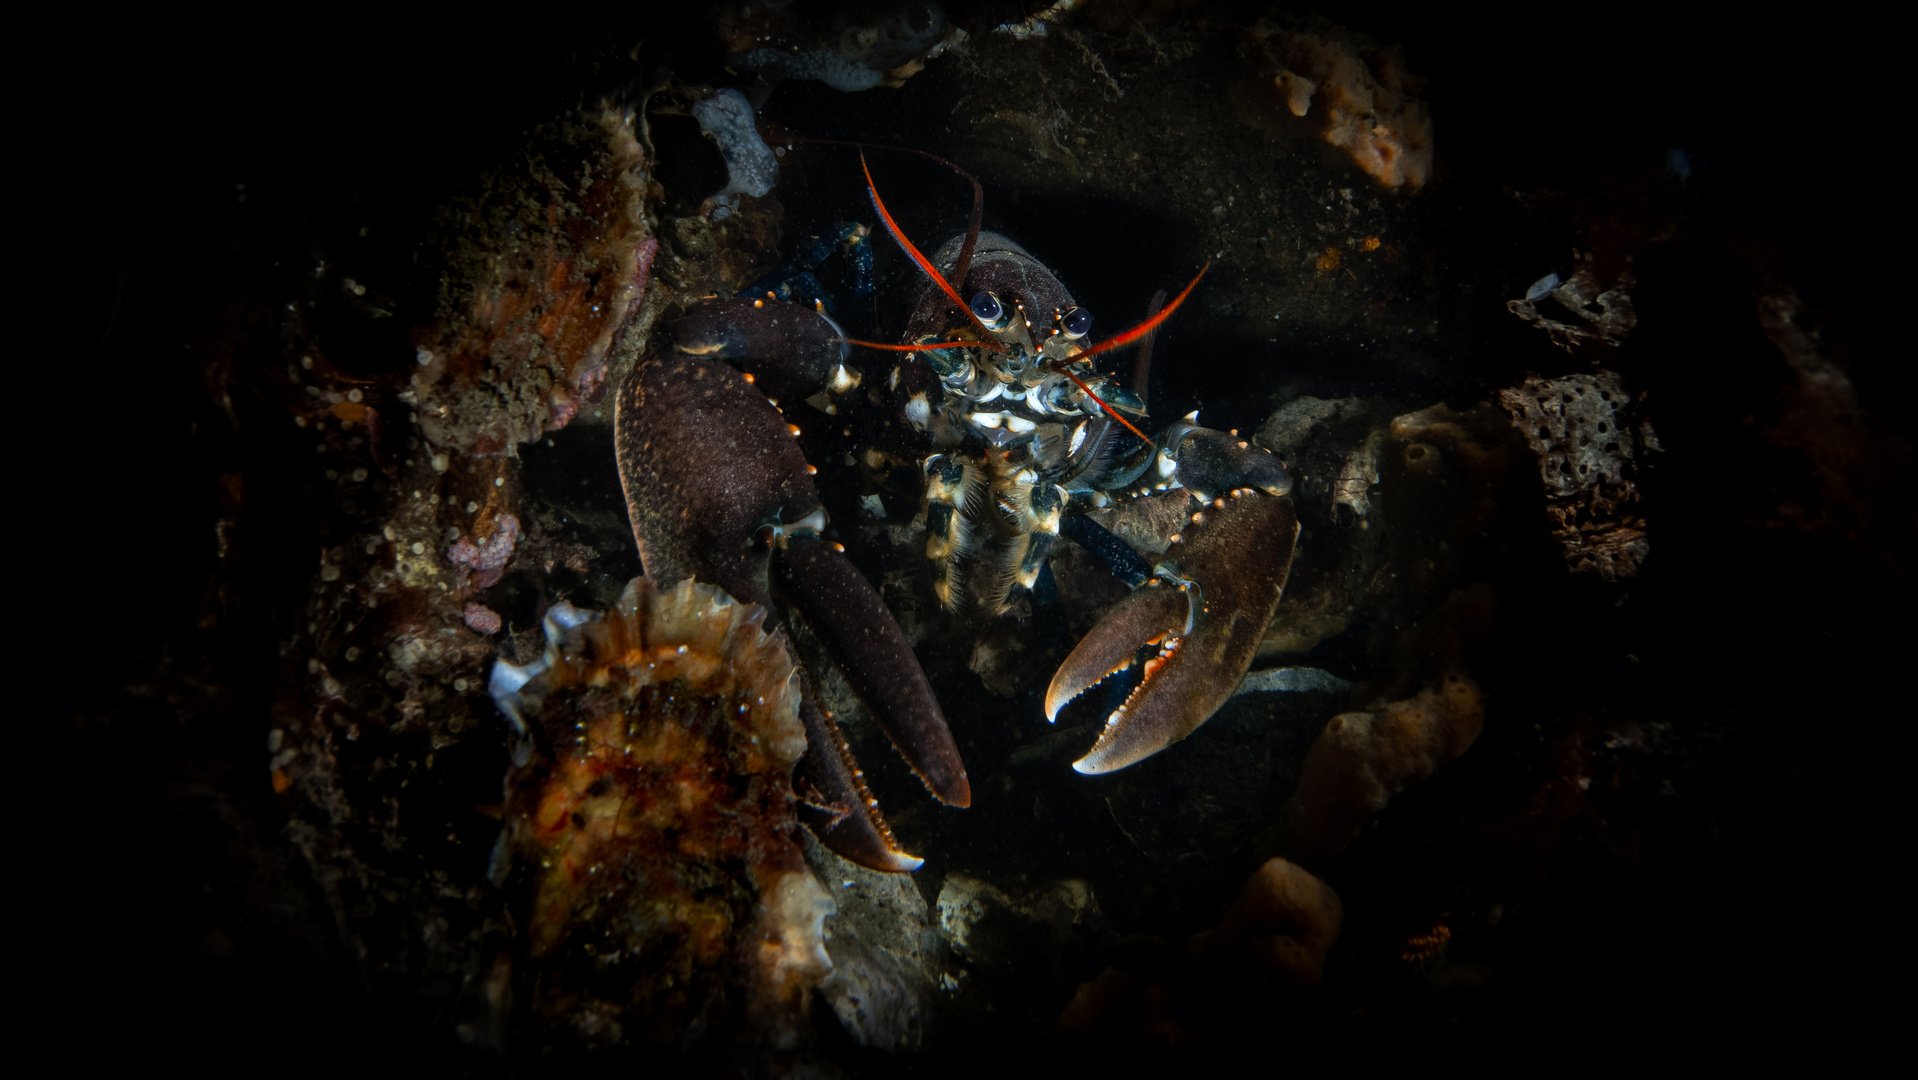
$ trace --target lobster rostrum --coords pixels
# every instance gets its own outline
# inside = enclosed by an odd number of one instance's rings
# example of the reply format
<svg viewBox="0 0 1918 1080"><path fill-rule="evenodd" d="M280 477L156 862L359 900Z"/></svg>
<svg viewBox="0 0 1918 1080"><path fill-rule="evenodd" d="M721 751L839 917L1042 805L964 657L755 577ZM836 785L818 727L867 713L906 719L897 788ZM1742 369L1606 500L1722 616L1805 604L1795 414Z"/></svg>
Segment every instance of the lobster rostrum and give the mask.
<svg viewBox="0 0 1918 1080"><path fill-rule="evenodd" d="M1093 367L1099 354L1142 342L1192 293L1205 270L1157 314L1122 334L1093 343L1090 317L1045 265L1007 237L980 230L982 194L977 182L970 228L925 257L898 228L866 171L868 191L881 222L929 280L898 344L849 340L819 307L748 297L712 300L691 309L675 327L675 350L640 364L617 396L615 428L620 474L646 574L661 588L688 577L718 585L736 597L804 621L925 786L947 805L968 806L971 789L960 755L924 673L879 594L823 534L827 518L792 426L773 402L805 399L830 414L861 396L905 422L888 424L886 453L922 462L928 557L937 599L955 614L997 615L1037 579L1065 516L1138 492L1183 487L1193 498L1189 522L1134 589L1072 651L1047 688L1047 719L1085 689L1143 659L1143 676L1074 769L1102 774L1136 762L1189 735L1229 698L1243 677L1278 604L1298 530L1283 464L1235 435L1198 426L1195 413L1149 440L1143 398ZM802 711L810 745L794 776L804 819L829 849L873 869L906 871L921 863L898 849L835 724L802 670ZM855 363L852 345L891 354L888 365ZM1144 357L1134 384L1143 392Z"/></svg>

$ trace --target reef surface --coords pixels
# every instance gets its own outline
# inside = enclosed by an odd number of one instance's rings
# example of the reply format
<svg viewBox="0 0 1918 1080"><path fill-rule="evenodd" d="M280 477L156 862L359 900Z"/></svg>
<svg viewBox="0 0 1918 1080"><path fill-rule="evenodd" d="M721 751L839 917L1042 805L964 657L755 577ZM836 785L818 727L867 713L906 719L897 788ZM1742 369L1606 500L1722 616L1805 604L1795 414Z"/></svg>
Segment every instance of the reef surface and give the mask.
<svg viewBox="0 0 1918 1080"><path fill-rule="evenodd" d="M74 494L75 619L134 608L137 624L107 657L66 649L65 752L98 776L75 824L117 854L71 856L60 998L130 1043L234 1066L379 1060L502 1076L584 1059L708 1074L962 1072L1035 1052L1057 1062L1279 1046L1312 1061L1388 1044L1456 1051L1566 1037L1624 1047L1674 1037L1717 1046L1853 1010L1840 960L1857 929L1780 944L1772 912L1817 912L1878 892L1857 823L1889 819L1875 755L1822 732L1820 717L1872 717L1893 648L1872 626L1913 599L1912 375L1860 341L1854 230L1829 228L1832 176L1764 153L1764 132L1816 128L1805 108L1714 94L1791 49L1780 38L1685 68L1717 27L1680 22L1667 46L1575 12L1541 11L1522 55L1435 14L1109 2L1010 12L988 4L738 5L508 35L494 26L372 41L323 35L151 81L173 106L131 122L128 147L190 162L159 179L155 233L88 245L80 349L113 392L81 396L86 436L138 483ZM1142 318L1153 294L1211 270L1153 344L1148 401L1158 424L1194 410L1286 460L1301 530L1289 580L1246 687L1189 739L1111 776L1076 775L1105 707L1089 698L1045 722L1045 680L1125 587L1088 548L1059 543L1049 591L984 624L944 618L923 579L916 495L875 472L811 404L790 401L839 545L879 590L926 669L973 779L971 809L933 803L843 680L819 681L917 873L881 875L840 860L792 823L790 722L756 712L737 729L649 684L548 699L512 722L489 692L496 671L570 664L564 612L642 613L649 601L619 485L607 396L702 297L734 293L791 260L801 240L874 215L856 155L834 140L923 149L968 169L985 188L984 223L1041 256L1109 331ZM871 173L904 231L929 249L967 225L971 187L932 161L875 150ZM849 331L880 333L917 270L887 241L872 245L880 302L851 298L837 263L818 270ZM1182 499L1155 495L1093 515L1149 558L1186 519ZM88 222L124 220L125 146L77 182ZM620 787L700 793L631 822ZM798 626L766 665L814 662L820 646ZM101 109L127 110L135 86L109 79ZM1818 860L1837 880L1777 870Z"/></svg>

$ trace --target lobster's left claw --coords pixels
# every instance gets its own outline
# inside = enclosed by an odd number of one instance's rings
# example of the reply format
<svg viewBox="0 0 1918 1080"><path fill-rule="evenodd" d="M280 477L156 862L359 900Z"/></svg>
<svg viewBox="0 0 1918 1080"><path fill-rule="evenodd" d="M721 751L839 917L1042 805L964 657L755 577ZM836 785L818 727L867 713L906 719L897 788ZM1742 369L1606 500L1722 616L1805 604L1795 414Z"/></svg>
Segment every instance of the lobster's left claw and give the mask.
<svg viewBox="0 0 1918 1080"><path fill-rule="evenodd" d="M829 543L815 538L797 537L773 554L772 573L775 589L795 607L836 664L850 687L867 705L878 724L929 790L945 804L963 807L970 805L970 786L960 753L921 666L882 599L852 564Z"/></svg>
<svg viewBox="0 0 1918 1080"><path fill-rule="evenodd" d="M1123 704L1111 714L1091 751L1073 765L1079 773L1101 774L1129 766L1190 735L1233 695L1248 669L1278 603L1289 569L1299 526L1290 499L1240 487L1204 505L1159 564L1159 576L1124 599L1081 641L1053 678L1044 703L1049 721L1080 692L1128 665L1141 647L1154 643L1160 651L1145 663L1143 679Z"/></svg>

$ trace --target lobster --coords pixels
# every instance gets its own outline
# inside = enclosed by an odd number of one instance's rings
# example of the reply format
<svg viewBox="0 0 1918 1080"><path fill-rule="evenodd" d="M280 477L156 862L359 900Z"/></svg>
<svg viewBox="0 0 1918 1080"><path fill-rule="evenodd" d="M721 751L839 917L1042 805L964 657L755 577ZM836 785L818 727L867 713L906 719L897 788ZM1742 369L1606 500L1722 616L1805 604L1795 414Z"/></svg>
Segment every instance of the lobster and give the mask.
<svg viewBox="0 0 1918 1080"><path fill-rule="evenodd" d="M712 299L686 312L674 329L674 349L638 364L615 399L615 440L620 476L645 573L660 588L690 577L804 623L929 792L948 806L969 806L972 791L960 752L924 672L878 592L825 534L827 515L793 426L773 401L809 399L829 413L864 402L889 417L886 453L916 460L923 475L927 557L935 596L955 616L996 616L1036 581L1061 531L1094 542L1136 586L1078 643L1053 676L1044 700L1048 721L1084 690L1139 662L1143 675L1074 768L1090 775L1124 768L1190 735L1232 695L1251 663L1284 588L1298 531L1286 469L1270 452L1186 417L1148 438L1142 375L1131 390L1095 368L1093 358L1149 339L1200 285L1204 267L1172 302L1121 334L1093 341L1090 317L1048 267L1014 240L980 228L983 192L977 182L970 226L926 256L902 232L880 195L861 150L867 190L880 222L926 279L898 343L850 339L823 309L766 295ZM899 849L812 677L801 670L801 712L809 745L794 774L802 819L828 849L877 871L911 871L922 861ZM1079 514L1133 494L1180 488L1190 493L1189 521L1150 565ZM891 358L891 363L856 362L854 349Z"/></svg>

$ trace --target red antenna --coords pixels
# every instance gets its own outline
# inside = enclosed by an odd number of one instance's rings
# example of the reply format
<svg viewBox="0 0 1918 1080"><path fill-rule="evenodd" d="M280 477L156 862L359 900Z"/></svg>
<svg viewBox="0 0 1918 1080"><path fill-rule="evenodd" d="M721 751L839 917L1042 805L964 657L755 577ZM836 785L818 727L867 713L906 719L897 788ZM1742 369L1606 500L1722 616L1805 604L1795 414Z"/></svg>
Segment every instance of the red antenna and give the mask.
<svg viewBox="0 0 1918 1080"><path fill-rule="evenodd" d="M873 342L842 337L837 340L847 344L879 350L909 352L978 347L978 342L960 341L926 344L894 344Z"/></svg>
<svg viewBox="0 0 1918 1080"><path fill-rule="evenodd" d="M871 177L864 153L861 148L860 159L871 199L887 230L909 256L922 270L974 324L981 334L981 345L995 352L1006 352L1006 346L997 340L972 311L970 307L924 255L906 238L886 208Z"/></svg>
<svg viewBox="0 0 1918 1080"><path fill-rule="evenodd" d="M1125 346L1152 332L1180 306L1209 269L1209 261L1179 295L1155 315L1126 331L1080 352L1073 357L1074 361L1084 360L1093 355Z"/></svg>

